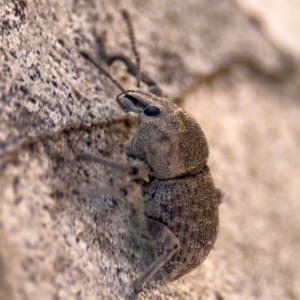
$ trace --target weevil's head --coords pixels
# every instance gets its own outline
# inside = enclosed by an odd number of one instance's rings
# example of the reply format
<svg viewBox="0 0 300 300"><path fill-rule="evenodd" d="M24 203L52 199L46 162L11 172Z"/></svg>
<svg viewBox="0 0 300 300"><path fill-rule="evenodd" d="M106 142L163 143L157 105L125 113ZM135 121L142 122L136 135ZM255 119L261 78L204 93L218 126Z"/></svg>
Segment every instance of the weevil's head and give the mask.
<svg viewBox="0 0 300 300"><path fill-rule="evenodd" d="M142 160L149 166L151 174L160 179L166 179L179 177L194 174L202 170L206 166L208 157L208 147L206 139L200 127L194 118L182 109L168 100L157 96L149 92L136 88L118 95L117 100L124 112L134 112L139 114L138 121L138 130L136 136L128 142L126 149L126 153L129 158Z"/></svg>

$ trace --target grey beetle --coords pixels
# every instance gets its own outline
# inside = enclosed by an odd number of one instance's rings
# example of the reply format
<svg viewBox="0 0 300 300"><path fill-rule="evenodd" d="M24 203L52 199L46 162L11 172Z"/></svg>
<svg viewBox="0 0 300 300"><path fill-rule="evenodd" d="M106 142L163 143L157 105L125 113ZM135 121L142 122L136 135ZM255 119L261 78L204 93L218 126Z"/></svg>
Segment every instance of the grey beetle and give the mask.
<svg viewBox="0 0 300 300"><path fill-rule="evenodd" d="M140 188L144 201L144 213L146 218L148 231L153 239L156 258L146 271L135 281L134 286L135 296L141 291L148 280L159 270L166 280L173 281L178 279L199 266L207 256L215 243L219 227L218 212L218 206L221 201L222 193L219 189L215 189L214 183L207 164L209 152L207 141L201 128L193 117L181 108L161 96L161 92L153 80L140 73L140 62L138 53L135 47L134 34L130 18L127 12L123 10L122 15L126 22L129 32L132 48L136 58L136 66L124 56L119 54L105 55L106 62L110 64L117 60L122 60L127 66L129 73L137 75L137 88L126 90L85 52L80 52L81 56L93 64L116 85L121 89L122 93L117 96L117 101L124 112L133 112L138 114L138 127L136 135L126 143L125 152L129 166L102 158L96 157L91 154L79 154L76 159L86 159L125 171L134 176L133 180L119 190L120 194L125 196ZM140 79L148 84L150 92L139 88ZM147 177L147 181L143 180Z"/></svg>

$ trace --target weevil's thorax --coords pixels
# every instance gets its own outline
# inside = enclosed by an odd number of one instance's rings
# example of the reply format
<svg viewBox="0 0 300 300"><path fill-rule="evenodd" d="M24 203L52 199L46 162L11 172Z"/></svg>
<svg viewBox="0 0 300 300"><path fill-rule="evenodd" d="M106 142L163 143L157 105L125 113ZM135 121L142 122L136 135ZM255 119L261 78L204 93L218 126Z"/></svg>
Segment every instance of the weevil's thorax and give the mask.
<svg viewBox="0 0 300 300"><path fill-rule="evenodd" d="M126 149L126 153L129 158L141 160L147 163L150 169L150 174L161 179L168 179L191 175L199 172L206 167L208 156L208 147L206 139L200 127L194 118L182 109L168 100L139 89L128 90L128 95L121 94L117 99L124 111L133 111L139 113L138 124L138 128L136 136L127 143Z"/></svg>

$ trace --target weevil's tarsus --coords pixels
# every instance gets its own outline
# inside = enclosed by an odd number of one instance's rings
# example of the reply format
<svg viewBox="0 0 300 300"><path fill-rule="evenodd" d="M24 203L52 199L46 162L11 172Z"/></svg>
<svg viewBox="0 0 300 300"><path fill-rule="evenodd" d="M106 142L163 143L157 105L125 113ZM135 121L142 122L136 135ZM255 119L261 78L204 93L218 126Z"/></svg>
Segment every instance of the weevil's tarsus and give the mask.
<svg viewBox="0 0 300 300"><path fill-rule="evenodd" d="M127 26L128 33L133 54L134 54L136 62L136 66L137 74L136 73L137 79L137 87L140 87L141 75L141 59L136 47L136 44L134 31L130 16L128 12L124 9L122 9L121 12L121 14Z"/></svg>
<svg viewBox="0 0 300 300"><path fill-rule="evenodd" d="M117 86L122 92L122 93L127 94L127 92L123 86L117 80L111 76L111 74L107 71L100 65L91 58L87 53L83 51L79 51L79 54L85 59L91 63L98 69L102 72L101 73L111 80L111 82Z"/></svg>

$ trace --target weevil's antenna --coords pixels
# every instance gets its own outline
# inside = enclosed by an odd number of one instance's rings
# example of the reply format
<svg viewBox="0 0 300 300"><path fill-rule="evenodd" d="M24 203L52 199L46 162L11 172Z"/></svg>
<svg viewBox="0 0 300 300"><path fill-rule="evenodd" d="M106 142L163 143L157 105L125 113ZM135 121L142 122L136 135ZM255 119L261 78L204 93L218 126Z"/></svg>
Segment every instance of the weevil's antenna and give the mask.
<svg viewBox="0 0 300 300"><path fill-rule="evenodd" d="M123 93L127 95L128 93L123 87L116 79L112 77L110 73L107 71L101 66L92 59L86 52L80 51L79 52L79 53L83 58L87 60L91 63L97 68L101 71L101 73L111 80L113 84L115 84Z"/></svg>
<svg viewBox="0 0 300 300"><path fill-rule="evenodd" d="M122 9L121 12L123 18L126 23L130 40L132 50L135 57L136 62L137 74L137 87L140 87L141 77L141 61L140 56L138 52L136 47L135 36L133 26L129 13L124 9Z"/></svg>

